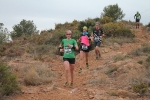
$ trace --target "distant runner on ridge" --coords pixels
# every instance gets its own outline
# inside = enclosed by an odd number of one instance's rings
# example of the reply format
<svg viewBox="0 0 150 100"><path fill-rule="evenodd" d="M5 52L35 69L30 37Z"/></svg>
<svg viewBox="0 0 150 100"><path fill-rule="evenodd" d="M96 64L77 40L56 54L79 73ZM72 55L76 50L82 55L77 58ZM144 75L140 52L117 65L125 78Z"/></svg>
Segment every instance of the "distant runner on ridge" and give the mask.
<svg viewBox="0 0 150 100"><path fill-rule="evenodd" d="M141 17L140 13L137 11L137 12L134 17L134 18L136 22L136 28L139 28L139 24Z"/></svg>

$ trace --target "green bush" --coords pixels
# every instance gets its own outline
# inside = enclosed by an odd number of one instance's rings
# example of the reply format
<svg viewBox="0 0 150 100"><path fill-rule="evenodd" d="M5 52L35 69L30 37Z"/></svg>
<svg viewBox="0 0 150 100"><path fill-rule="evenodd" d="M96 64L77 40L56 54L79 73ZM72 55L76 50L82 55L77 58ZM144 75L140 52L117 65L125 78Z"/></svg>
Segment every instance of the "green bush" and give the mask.
<svg viewBox="0 0 150 100"><path fill-rule="evenodd" d="M83 31L83 27L86 26L87 26L89 34L90 33L92 33L95 26L96 21L99 21L99 19L91 19L89 18L84 21L80 21L80 23L78 27L78 29L81 33Z"/></svg>
<svg viewBox="0 0 150 100"><path fill-rule="evenodd" d="M115 34L113 35L116 37L126 37L131 38L135 37L135 36L130 29L126 28L120 28L118 29L117 29Z"/></svg>
<svg viewBox="0 0 150 100"><path fill-rule="evenodd" d="M15 75L12 73L11 72L9 67L5 64L0 62L0 93L2 93L2 95L8 95L17 91L20 91L20 87L18 85L17 79Z"/></svg>
<svg viewBox="0 0 150 100"><path fill-rule="evenodd" d="M5 42L9 40L9 35L8 37L9 32L8 29L3 27L5 25L2 23L0 23L0 43L1 45L4 41Z"/></svg>
<svg viewBox="0 0 150 100"><path fill-rule="evenodd" d="M146 60L145 66L147 69L150 68L150 56L148 56Z"/></svg>
<svg viewBox="0 0 150 100"><path fill-rule="evenodd" d="M11 36L13 39L17 37L19 37L23 35L27 35L31 36L31 35L36 33L37 35L38 31L37 29L36 31L36 26L33 22L33 21L28 20L28 21L23 19L19 24L13 26L13 31L11 32Z"/></svg>
<svg viewBox="0 0 150 100"><path fill-rule="evenodd" d="M112 22L105 24L104 23L103 28L104 32L107 37L113 36L114 37L123 37L134 38L135 36L130 29L126 27L126 26L123 22L119 22L115 23Z"/></svg>
<svg viewBox="0 0 150 100"><path fill-rule="evenodd" d="M118 21L116 20L121 20L125 15L121 9L118 5L119 4L115 4L113 5L109 5L105 7L104 8L102 13L101 14L102 18L103 17L107 16L112 18L113 20Z"/></svg>
<svg viewBox="0 0 150 100"><path fill-rule="evenodd" d="M146 62L150 64L150 56L148 56L146 60Z"/></svg>
<svg viewBox="0 0 150 100"><path fill-rule="evenodd" d="M137 62L140 64L143 64L143 61L141 60Z"/></svg>
<svg viewBox="0 0 150 100"><path fill-rule="evenodd" d="M144 83L139 83L141 84L136 84L132 86L133 91L137 93L143 94L148 90L148 86Z"/></svg>
<svg viewBox="0 0 150 100"><path fill-rule="evenodd" d="M110 17L106 16L102 18L101 17L100 22L101 24L105 24L111 22L113 22L113 19Z"/></svg>

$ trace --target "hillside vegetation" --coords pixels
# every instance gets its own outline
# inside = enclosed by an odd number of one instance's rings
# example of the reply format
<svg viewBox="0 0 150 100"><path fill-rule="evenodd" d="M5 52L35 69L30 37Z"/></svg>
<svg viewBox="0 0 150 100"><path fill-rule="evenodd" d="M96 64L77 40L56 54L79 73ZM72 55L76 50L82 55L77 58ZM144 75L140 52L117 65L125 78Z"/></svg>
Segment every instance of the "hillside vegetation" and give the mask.
<svg viewBox="0 0 150 100"><path fill-rule="evenodd" d="M89 18L85 20L81 21L75 20L71 22L59 23L55 25L55 29L43 30L38 35L38 30L36 30L36 26L34 25L33 21L29 21L23 20L18 24L14 26L14 29L11 34L13 41L7 43L4 37L2 30L0 36L3 36L3 41L0 41L0 98L4 98L4 100L70 100L125 100L148 100L150 96L150 40L150 24L144 26L140 23L140 29L135 29L135 23L130 21L120 20L125 14L120 10L121 17L117 14L114 19L105 12L101 18ZM92 35L92 31L95 26L95 22L100 22L100 25L104 32L102 43L100 49L102 56L100 60L95 60L95 54L94 49L93 42L91 42L91 49L89 53L89 61L90 69L83 68L83 73L79 74L78 72L79 66L79 51L76 51L75 82L74 87L72 88L63 87L65 74L64 73L64 68L62 62L62 56L59 55L58 47L62 39L65 38L65 31L69 29L72 31L72 38L78 39L82 31L83 26L88 26L88 32ZM111 7L116 7L116 9L119 9L117 4L113 6L105 7L106 11L111 10ZM5 96L11 95L9 97L5 97Z"/></svg>

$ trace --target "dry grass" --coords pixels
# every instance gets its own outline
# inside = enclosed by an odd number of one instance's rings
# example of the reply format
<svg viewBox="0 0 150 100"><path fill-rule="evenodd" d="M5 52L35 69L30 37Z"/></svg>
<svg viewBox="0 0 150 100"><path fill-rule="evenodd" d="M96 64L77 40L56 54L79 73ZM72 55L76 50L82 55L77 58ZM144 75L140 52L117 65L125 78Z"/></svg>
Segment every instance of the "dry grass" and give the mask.
<svg viewBox="0 0 150 100"><path fill-rule="evenodd" d="M110 45L111 46L115 43L117 43L121 45L124 43L134 43L138 42L138 40L134 38L129 38L125 37L121 38L115 37L117 38L112 38L102 39L104 40L103 43L105 45Z"/></svg>
<svg viewBox="0 0 150 100"><path fill-rule="evenodd" d="M115 68L110 68L104 73L108 75L114 72L115 71L117 71L118 67L113 67Z"/></svg>
<svg viewBox="0 0 150 100"><path fill-rule="evenodd" d="M141 47L138 48L131 51L129 54L133 56L148 56L146 55L150 54L150 44L146 43L148 44L142 44Z"/></svg>
<svg viewBox="0 0 150 100"><path fill-rule="evenodd" d="M127 56L122 54L116 54L118 55L114 56L114 62L121 61L127 58Z"/></svg>
<svg viewBox="0 0 150 100"><path fill-rule="evenodd" d="M48 68L44 66L30 66L32 67L28 67L24 68L24 71L26 76L24 77L24 81L26 85L38 85L42 84L51 83L53 79L55 76L55 74Z"/></svg>
<svg viewBox="0 0 150 100"><path fill-rule="evenodd" d="M111 90L107 92L109 93L108 94L111 96L118 96L118 94L116 90Z"/></svg>
<svg viewBox="0 0 150 100"><path fill-rule="evenodd" d="M88 80L90 81L88 83L95 86L96 85L100 85L108 83L107 77L105 75L101 74L102 75L97 75L99 76L92 80Z"/></svg>

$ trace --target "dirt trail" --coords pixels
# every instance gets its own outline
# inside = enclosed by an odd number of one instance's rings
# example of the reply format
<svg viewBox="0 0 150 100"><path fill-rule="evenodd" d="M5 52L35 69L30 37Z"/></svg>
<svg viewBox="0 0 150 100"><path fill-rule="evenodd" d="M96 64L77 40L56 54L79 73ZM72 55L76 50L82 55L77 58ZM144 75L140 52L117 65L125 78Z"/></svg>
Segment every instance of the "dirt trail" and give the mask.
<svg viewBox="0 0 150 100"><path fill-rule="evenodd" d="M25 92L9 98L11 98L11 100L88 100L93 99L91 100L96 100L98 99L94 98L88 94L87 89L98 89L102 92L103 92L110 88L108 87L91 87L88 83L89 78L94 78L94 75L93 70L97 68L102 68L106 66L107 64L107 63L111 62L110 59L115 55L121 52L122 53L127 53L141 45L142 43L146 43L150 37L149 35L145 36L142 31L142 29L134 29L136 37L140 40L139 41L138 43L134 43L124 44L117 50L109 49L110 50L106 53L102 53L102 58L99 60L95 60L94 51L91 51L89 54L89 61L90 69L86 69L86 67L83 68L83 72L80 74L78 73L79 65L79 54L77 57L77 61L74 76L75 77L74 86L73 88L68 87L64 87L63 85L65 81L64 70L62 62L61 57L58 57L58 59L53 61L53 63L49 62L47 63L52 64L53 67L54 65L53 71L59 75L59 77L51 84L36 86L23 86L23 91L31 91L29 92ZM93 77L88 77L89 75L93 75ZM118 100L125 100L123 99L115 99ZM106 96L105 98L107 98Z"/></svg>

